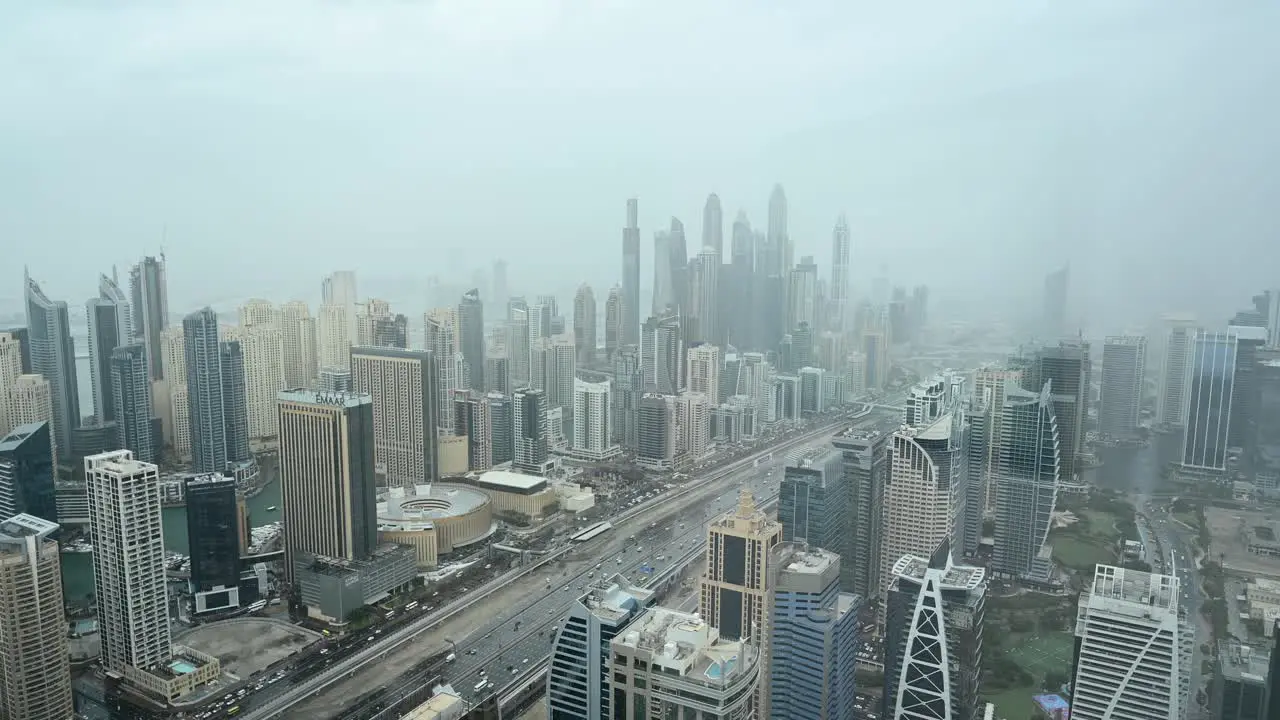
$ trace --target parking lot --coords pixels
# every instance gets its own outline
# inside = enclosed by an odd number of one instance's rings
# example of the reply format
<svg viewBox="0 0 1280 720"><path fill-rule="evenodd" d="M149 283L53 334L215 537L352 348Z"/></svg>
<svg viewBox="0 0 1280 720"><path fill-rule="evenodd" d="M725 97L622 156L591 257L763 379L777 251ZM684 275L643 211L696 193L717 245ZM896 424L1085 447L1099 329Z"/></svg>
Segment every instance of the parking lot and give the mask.
<svg viewBox="0 0 1280 720"><path fill-rule="evenodd" d="M285 622L264 618L238 618L199 626L177 638L175 642L217 657L221 663L223 672L242 681L322 638L319 634Z"/></svg>

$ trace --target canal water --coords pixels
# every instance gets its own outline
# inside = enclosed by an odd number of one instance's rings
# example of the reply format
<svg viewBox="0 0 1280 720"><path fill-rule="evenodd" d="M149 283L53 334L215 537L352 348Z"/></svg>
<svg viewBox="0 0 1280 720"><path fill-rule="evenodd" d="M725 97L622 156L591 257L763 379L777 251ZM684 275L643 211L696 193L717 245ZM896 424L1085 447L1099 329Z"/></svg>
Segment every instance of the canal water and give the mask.
<svg viewBox="0 0 1280 720"><path fill-rule="evenodd" d="M61 560L64 596L68 602L80 602L93 595L92 553L62 553ZM280 520L281 514L279 507L281 503L280 484L278 479L272 479L258 494L247 501L251 526L261 526ZM163 509L163 531L166 550L188 555L186 507L168 507ZM268 511L267 507L277 506L276 511Z"/></svg>
<svg viewBox="0 0 1280 720"><path fill-rule="evenodd" d="M1116 490L1134 495L1155 493L1161 481L1160 472L1168 463L1179 461L1184 437L1180 431L1169 434L1152 434L1150 446L1135 448L1098 448L1096 453L1103 463L1101 467L1085 471L1082 478L1086 483L1099 487Z"/></svg>

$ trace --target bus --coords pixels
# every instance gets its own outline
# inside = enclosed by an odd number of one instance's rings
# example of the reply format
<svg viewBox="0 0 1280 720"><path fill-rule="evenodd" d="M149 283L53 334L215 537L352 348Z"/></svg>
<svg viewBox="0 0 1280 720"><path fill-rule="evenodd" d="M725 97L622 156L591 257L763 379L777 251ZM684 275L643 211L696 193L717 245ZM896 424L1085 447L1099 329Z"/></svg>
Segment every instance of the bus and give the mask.
<svg viewBox="0 0 1280 720"><path fill-rule="evenodd" d="M405 606L407 610L413 610L419 606L419 601L416 600L409 603Z"/></svg>
<svg viewBox="0 0 1280 720"><path fill-rule="evenodd" d="M475 692L479 692L485 689L489 685L489 681L486 679L482 679L475 685L473 689Z"/></svg>
<svg viewBox="0 0 1280 720"><path fill-rule="evenodd" d="M240 706L236 705L227 710L227 715L230 716L236 715L240 710Z"/></svg>

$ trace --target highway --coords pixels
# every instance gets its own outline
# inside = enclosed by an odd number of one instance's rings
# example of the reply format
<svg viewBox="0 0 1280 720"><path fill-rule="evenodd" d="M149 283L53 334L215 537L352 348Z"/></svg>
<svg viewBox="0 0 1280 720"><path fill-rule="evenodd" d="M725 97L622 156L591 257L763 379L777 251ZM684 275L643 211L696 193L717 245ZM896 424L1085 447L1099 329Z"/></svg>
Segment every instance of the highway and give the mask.
<svg viewBox="0 0 1280 720"><path fill-rule="evenodd" d="M709 473L708 477L665 494L615 519L615 531L591 544L592 557L566 560L561 568L555 561L533 573L499 577L459 601L423 617L387 630L381 637L369 635L368 647L351 650L329 667L292 685L281 681L243 699L239 717L260 720L279 717L321 717L350 714L343 705L384 685L390 698L397 696L401 687L430 678L417 677L427 671L414 666L447 648L456 648L457 660L439 670L460 692L473 693L481 668L489 675L512 674L506 667L533 663L550 648L549 629L563 615L593 573L622 569L633 574L645 560L656 560L657 554L672 556L680 546L701 537L706 515L732 507L739 482L772 471L779 472L790 452L810 444L825 444L831 432L852 422L845 418L782 439L776 447L761 450ZM641 535L654 523L656 532L670 532L670 537L655 537L641 553L626 548L629 535ZM664 550L649 553L656 541ZM545 588L548 577L553 581L552 591ZM513 630L516 620L522 621L520 631ZM397 679L408 673L408 682ZM756 468L756 461L770 457Z"/></svg>

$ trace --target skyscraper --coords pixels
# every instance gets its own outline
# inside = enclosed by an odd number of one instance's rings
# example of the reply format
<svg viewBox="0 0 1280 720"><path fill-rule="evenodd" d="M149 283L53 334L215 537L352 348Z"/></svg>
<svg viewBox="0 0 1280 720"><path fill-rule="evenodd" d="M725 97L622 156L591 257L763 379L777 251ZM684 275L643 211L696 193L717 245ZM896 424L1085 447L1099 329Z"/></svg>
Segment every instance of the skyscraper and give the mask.
<svg viewBox="0 0 1280 720"><path fill-rule="evenodd" d="M171 446L176 457L184 461L191 460L191 434L189 396L187 380L185 345L185 330L183 326L174 325L167 328L162 332L161 343L163 372L164 378L163 385L168 394L167 418L164 427L165 440Z"/></svg>
<svg viewBox="0 0 1280 720"><path fill-rule="evenodd" d="M833 232L832 251L832 278L829 291L832 307L836 315L829 320L830 327L840 333L849 330L850 311L849 302L849 272L851 249L850 231L845 215L841 214L837 219Z"/></svg>
<svg viewBox="0 0 1280 720"><path fill-rule="evenodd" d="M671 247L672 243L670 234L666 231L657 231L654 237L654 277L652 287L652 315L657 315L668 312L676 307L675 279L671 262L672 252Z"/></svg>
<svg viewBox="0 0 1280 720"><path fill-rule="evenodd" d="M513 437L513 416L511 396L490 392L486 397L489 409L491 436L491 447L492 463L496 465L511 462L514 456Z"/></svg>
<svg viewBox="0 0 1280 720"><path fill-rule="evenodd" d="M9 420L15 429L27 425L37 423L46 423L52 428L54 414L49 381L39 374L19 375L9 388L6 400L9 411ZM55 462L59 454L59 448L55 438L51 436L50 451Z"/></svg>
<svg viewBox="0 0 1280 720"><path fill-rule="evenodd" d="M453 410L453 435L467 437L468 459L468 469L472 471L482 471L490 469L493 465L493 431L490 404L488 398L468 390L453 390L452 394Z"/></svg>
<svg viewBox="0 0 1280 720"><path fill-rule="evenodd" d="M576 375L576 354L573 336L566 333L538 339L534 342L532 354L533 361L531 384L533 388L545 391L548 409L566 408L568 414L572 414L573 392L573 385Z"/></svg>
<svg viewBox="0 0 1280 720"><path fill-rule="evenodd" d="M17 426L8 434L0 437L0 516L6 517L26 513L50 522L57 522L55 475L49 422L45 421Z"/></svg>
<svg viewBox="0 0 1280 720"><path fill-rule="evenodd" d="M1136 432L1139 421L1146 363L1146 338L1141 336L1108 336L1104 341L1101 391L1099 411L1099 429L1102 434L1117 438L1129 437Z"/></svg>
<svg viewBox="0 0 1280 720"><path fill-rule="evenodd" d="M920 720L976 720L982 717L979 701L979 686L983 665L983 637L987 584L986 571L981 568L953 564L946 546L931 554L931 559L907 555L895 562L890 572L891 583L887 601L885 644L885 687L881 717Z"/></svg>
<svg viewBox="0 0 1280 720"><path fill-rule="evenodd" d="M723 305L725 310L727 341L741 348L753 348L757 346L751 314L755 267L755 236L745 213L740 211L735 219L732 228L730 266L723 269L726 275Z"/></svg>
<svg viewBox="0 0 1280 720"><path fill-rule="evenodd" d="M514 470L527 474L543 476L547 473L551 465L549 458L549 444L548 405L545 393L539 389L517 389L513 396L512 406L513 418L513 455L512 466Z"/></svg>
<svg viewBox="0 0 1280 720"><path fill-rule="evenodd" d="M623 246L622 251L623 259L622 278L623 318L620 340L622 344L639 344L640 322L640 233L638 223L638 199L632 198L627 201L627 223L623 230Z"/></svg>
<svg viewBox="0 0 1280 720"><path fill-rule="evenodd" d="M346 308L338 304L321 304L318 313L317 331L318 341L317 364L319 369L346 369L353 336L353 325L349 323L349 316Z"/></svg>
<svg viewBox="0 0 1280 720"><path fill-rule="evenodd" d="M89 362L94 412L98 422L110 422L115 420L115 408L111 393L111 384L109 367L113 350L118 346L132 344L132 331L130 308L125 295L111 278L101 275L99 279L99 296L86 302ZM149 369L146 378L150 381Z"/></svg>
<svg viewBox="0 0 1280 720"><path fill-rule="evenodd" d="M281 308L281 320L280 325L281 339L282 371L284 387L290 389L312 387L318 374L317 356L318 344L316 325L305 302L293 301L284 304Z"/></svg>
<svg viewBox="0 0 1280 720"><path fill-rule="evenodd" d="M683 387L684 340L681 330L681 321L679 315L652 316L645 324L642 342L642 365L646 390L651 390L665 394L677 394Z"/></svg>
<svg viewBox="0 0 1280 720"><path fill-rule="evenodd" d="M1190 374L1188 408L1182 462L1188 468L1220 473L1226 469L1235 374L1237 362L1237 336L1229 332L1198 331L1195 339Z"/></svg>
<svg viewBox="0 0 1280 720"><path fill-rule="evenodd" d="M508 265L506 261L502 259L494 260L492 268L493 289L492 296L493 302L499 307L504 306L510 297L510 293L508 283Z"/></svg>
<svg viewBox="0 0 1280 720"><path fill-rule="evenodd" d="M722 637L733 640L762 639L768 608L767 601L770 551L782 538L782 526L757 507L750 490L744 487L740 492L737 508L711 521L708 528L706 568L700 582L700 614L719 629Z"/></svg>
<svg viewBox="0 0 1280 720"><path fill-rule="evenodd" d="M1171 315L1163 318L1163 343L1159 386L1156 402L1156 421L1167 427L1185 427L1189 381L1196 334L1194 317Z"/></svg>
<svg viewBox="0 0 1280 720"><path fill-rule="evenodd" d="M889 468L887 447L892 436L886 428L859 429L852 428L833 437L832 443L842 456L843 472L848 498L850 528L845 541L834 550L842 555L841 586L845 591L855 592L865 598L879 597L882 586L880 567L883 541L884 504L884 487Z"/></svg>
<svg viewBox="0 0 1280 720"><path fill-rule="evenodd" d="M650 470L671 470L679 446L678 423L676 419L675 397L670 395L646 394L641 397L635 413L636 421L636 434L635 453L637 465Z"/></svg>
<svg viewBox="0 0 1280 720"><path fill-rule="evenodd" d="M720 257L723 253L723 217L720 199L715 193L711 193L704 204L701 247L714 249L716 256Z"/></svg>
<svg viewBox="0 0 1280 720"><path fill-rule="evenodd" d="M577 364L583 366L589 366L594 362L597 343L597 333L596 329L597 309L595 297L590 285L583 283L576 292L574 302L573 332L574 342L578 354Z"/></svg>
<svg viewBox="0 0 1280 720"><path fill-rule="evenodd" d="M146 256L132 267L130 275L130 290L132 301L132 323L133 339L145 345L152 380L164 379L161 357L161 335L169 325L169 314L165 258L162 253L159 258Z"/></svg>
<svg viewBox="0 0 1280 720"><path fill-rule="evenodd" d="M117 438L119 446L132 452L134 457L142 462L155 463L159 456L158 438L153 437L151 381L149 375L149 366L144 346L140 343L117 346L111 354L109 379L113 404L112 415L117 428Z"/></svg>
<svg viewBox="0 0 1280 720"><path fill-rule="evenodd" d="M8 393L10 388L20 375L30 372L23 370L23 343L13 334L9 332L0 332L0 436L6 434L12 427L8 405Z"/></svg>
<svg viewBox="0 0 1280 720"><path fill-rule="evenodd" d="M240 553L239 532L239 513L235 479L217 474L209 474L186 478L184 483L188 542L190 557L190 582L197 614L239 606Z"/></svg>
<svg viewBox="0 0 1280 720"><path fill-rule="evenodd" d="M367 558L376 546L376 501L373 418L373 403L368 395L291 391L284 391L279 394L280 430L279 455L286 564L286 571L292 579L298 563L304 563L308 554L355 561Z"/></svg>
<svg viewBox="0 0 1280 720"><path fill-rule="evenodd" d="M1091 587L1080 595L1072 678L1071 718L1099 720L1122 717L1137 720L1163 720L1186 717L1190 700L1191 664L1195 633L1179 605L1179 579L1174 575L1162 575L1098 564Z"/></svg>
<svg viewBox="0 0 1280 720"><path fill-rule="evenodd" d="M80 415L74 346L71 336L66 302L51 301L43 292L38 284L24 270L26 293L26 316L30 339L33 371L48 380L56 451L64 455L70 452L72 430L80 426Z"/></svg>
<svg viewBox="0 0 1280 720"><path fill-rule="evenodd" d="M671 217L669 232L670 237L669 246L669 264L673 297L672 305L678 309L682 317L689 312L691 300L690 294L689 257L684 226L678 218Z"/></svg>
<svg viewBox="0 0 1280 720"><path fill-rule="evenodd" d="M612 361L619 346L622 345L623 327L625 320L625 303L621 286L615 285L609 291L605 305L605 353L607 361Z"/></svg>
<svg viewBox="0 0 1280 720"><path fill-rule="evenodd" d="M127 449L85 457L85 469L90 525L94 542L93 563L95 594L99 609L103 669L131 676L131 669L143 671L157 670L167 665L172 655L165 572L165 552L161 519L161 494L157 466L136 460Z"/></svg>
<svg viewBox="0 0 1280 720"><path fill-rule="evenodd" d="M1005 389L999 449L994 459L996 510L992 570L1019 577L1047 578L1052 562L1043 552L1051 524L1061 475L1061 452L1050 382L1037 394L1010 385Z"/></svg>
<svg viewBox="0 0 1280 720"><path fill-rule="evenodd" d="M715 406L721 404L720 385L720 373L723 362L723 355L720 347L708 343L689 348L687 355L687 378L686 387L688 391L704 394L709 404Z"/></svg>
<svg viewBox="0 0 1280 720"><path fill-rule="evenodd" d="M444 422L437 414L441 406L436 395L439 390L436 358L430 351L367 347L354 347L351 351L352 390L371 397L375 465L389 487L411 486L439 480L439 463L436 428ZM448 417L452 418L454 410L450 407Z"/></svg>
<svg viewBox="0 0 1280 720"><path fill-rule="evenodd" d="M472 289L464 294L458 306L456 331L459 348L466 360L469 374L469 388L484 392L484 359L485 347L483 307L478 290Z"/></svg>
<svg viewBox="0 0 1280 720"><path fill-rule="evenodd" d="M685 317L693 325L691 337L706 343L717 344L723 342L721 330L718 325L719 317L719 288L721 265L720 254L710 247L705 247L698 254L694 262L688 264L690 281L689 304Z"/></svg>
<svg viewBox="0 0 1280 720"><path fill-rule="evenodd" d="M1059 433L1061 481L1074 482L1079 474L1089 397L1089 379L1091 372L1090 348L1087 342L1076 340L1042 348L1037 354L1021 380L1023 388L1037 394L1047 382L1051 383L1052 400Z"/></svg>
<svg viewBox="0 0 1280 720"><path fill-rule="evenodd" d="M344 318L340 325L346 328L348 345L354 337L356 322L356 309L358 295L355 271L334 271L322 280L322 305L336 306L341 309ZM341 353L346 354L345 346Z"/></svg>
<svg viewBox="0 0 1280 720"><path fill-rule="evenodd" d="M20 514L0 521L0 635L5 641L5 651L0 657L0 717L27 720L65 720L74 716L68 646L58 545L52 537L59 525L49 520L27 514Z"/></svg>
<svg viewBox="0 0 1280 720"><path fill-rule="evenodd" d="M224 431L226 443L226 458L229 463L238 463L250 460L250 435L248 415L248 400L246 385L245 360L242 346L238 340L226 340L219 343L218 347L221 376L222 403Z"/></svg>
<svg viewBox="0 0 1280 720"><path fill-rule="evenodd" d="M635 451L638 441L638 411L644 391L644 381L642 369L640 348L635 345L624 345L619 347L613 358L614 375L611 401L614 418L612 425L614 433L614 441L629 450Z"/></svg>
<svg viewBox="0 0 1280 720"><path fill-rule="evenodd" d="M284 351L283 335L277 323L261 323L251 325L228 328L224 339L238 343L243 357L243 374L245 390L245 409L248 426L248 436L253 439L274 438L277 434L277 422L276 399L278 392L286 388L284 373ZM297 387L306 387L306 383Z"/></svg>
<svg viewBox="0 0 1280 720"><path fill-rule="evenodd" d="M767 242L773 253L773 266L768 268L769 274L775 274L783 277L794 266L794 249L788 231L788 207L786 198L781 184L776 184L771 193L768 205L768 221Z"/></svg>
<svg viewBox="0 0 1280 720"><path fill-rule="evenodd" d="M1021 386L1024 371L1019 368L1008 369L983 367L975 371L973 396L975 405L985 406L988 413L988 420L984 438L986 443L981 455L982 463L976 466L971 463L970 470L971 478L979 480L984 488L983 493L987 503L986 509L994 512L996 499L993 470L997 466L1003 419L1005 390L1011 380L1014 386Z"/></svg>
<svg viewBox="0 0 1280 720"><path fill-rule="evenodd" d="M786 465L779 490L777 517L783 528L783 538L788 541L800 542L835 553L850 546L850 495L844 475L844 463L840 453L830 449L822 449Z"/></svg>
<svg viewBox="0 0 1280 720"><path fill-rule="evenodd" d="M804 256L796 266L787 269L789 274L787 313L788 329L799 327L803 324L811 328L818 327L818 305L817 298L818 272L812 256Z"/></svg>
<svg viewBox="0 0 1280 720"><path fill-rule="evenodd" d="M1041 335L1050 340L1056 340L1064 336L1067 332L1067 312L1069 281L1069 266L1065 266L1047 275L1044 284Z"/></svg>
<svg viewBox="0 0 1280 720"><path fill-rule="evenodd" d="M224 393L217 316L210 307L186 315L183 322L187 396L193 470L198 473L223 472L228 462L227 435L225 424Z"/></svg>
<svg viewBox="0 0 1280 720"><path fill-rule="evenodd" d="M547 700L550 717L556 720L606 720L615 717L612 708L613 696L609 672L609 642L625 629L632 620L652 602L654 591L633 585L621 574L592 584L571 608L562 628L552 639L551 661L547 675Z"/></svg>
<svg viewBox="0 0 1280 720"><path fill-rule="evenodd" d="M778 720L809 718L816 720L852 720L854 716L855 672L859 642L857 626L862 599L859 595L839 592L840 556L831 551L798 543L782 542L773 548L769 564L770 603L765 665L760 685L767 689L768 707L762 717Z"/></svg>
<svg viewBox="0 0 1280 720"><path fill-rule="evenodd" d="M574 454L597 460L601 460L618 453L618 446L614 439L610 384L606 382L594 383L575 379L574 391L572 447Z"/></svg>

